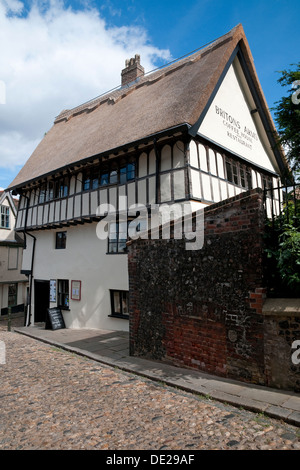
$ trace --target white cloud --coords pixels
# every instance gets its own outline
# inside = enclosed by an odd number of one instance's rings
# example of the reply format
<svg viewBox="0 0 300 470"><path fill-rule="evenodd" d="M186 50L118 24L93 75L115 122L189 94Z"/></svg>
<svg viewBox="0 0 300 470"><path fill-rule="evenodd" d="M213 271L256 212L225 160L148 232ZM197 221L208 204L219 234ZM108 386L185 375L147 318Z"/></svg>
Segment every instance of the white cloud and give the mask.
<svg viewBox="0 0 300 470"><path fill-rule="evenodd" d="M76 106L120 84L121 70L125 65L125 60L137 53L141 55L141 61L146 71L153 69L156 58L170 59L169 51L159 49L149 44L146 31L136 27L115 27L109 28L97 10L87 7L79 12L64 7L63 3L57 0L42 1L38 0L31 4L30 10L26 13L23 3L18 0L0 0L0 44L6 44L1 48L0 79L5 85L6 93L6 104L0 104L0 168L17 168L25 162L45 133L52 125L54 118L64 109Z"/></svg>

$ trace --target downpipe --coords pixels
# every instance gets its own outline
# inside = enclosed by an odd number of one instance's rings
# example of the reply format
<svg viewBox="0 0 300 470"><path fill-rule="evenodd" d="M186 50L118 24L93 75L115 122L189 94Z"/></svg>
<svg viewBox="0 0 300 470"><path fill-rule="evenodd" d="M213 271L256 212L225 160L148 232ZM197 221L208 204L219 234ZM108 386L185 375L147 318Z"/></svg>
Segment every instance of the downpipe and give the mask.
<svg viewBox="0 0 300 470"><path fill-rule="evenodd" d="M23 229L24 237L24 249L26 249L27 245L27 236L30 236L33 240L32 252L31 261L30 275L29 288L28 302L25 322L25 326L27 326L27 327L31 325L32 309L32 295L33 273L34 261L35 253L36 241L36 237L30 233L26 231L27 224L27 220L29 205L29 197L24 195L21 195L27 199L26 213L25 218L24 231Z"/></svg>

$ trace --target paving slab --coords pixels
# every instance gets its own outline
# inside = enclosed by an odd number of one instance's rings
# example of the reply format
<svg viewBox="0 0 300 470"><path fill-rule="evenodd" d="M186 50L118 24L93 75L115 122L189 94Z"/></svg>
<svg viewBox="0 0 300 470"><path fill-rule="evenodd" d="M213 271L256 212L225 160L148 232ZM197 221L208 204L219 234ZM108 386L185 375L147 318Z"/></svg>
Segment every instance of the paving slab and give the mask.
<svg viewBox="0 0 300 470"><path fill-rule="evenodd" d="M241 391L241 396L248 398L254 399L254 400L267 402L274 405L281 405L281 406L286 402L287 398L285 393L280 392L261 389L252 388L250 389L245 389ZM298 401L298 398L296 402L295 405Z"/></svg>
<svg viewBox="0 0 300 470"><path fill-rule="evenodd" d="M14 331L54 345L61 348L86 357L101 363L157 381L163 382L171 386L194 393L206 395L215 400L253 411L262 413L300 427L300 395L294 392L279 390L262 386L258 386L229 379L219 377L199 371L174 366L165 362L155 361L129 355L129 333L106 330L76 330L72 329L52 330L46 330L42 327L14 327ZM115 349L120 346L120 351Z"/></svg>
<svg viewBox="0 0 300 470"><path fill-rule="evenodd" d="M300 412L300 402L298 398L299 397L291 397L286 401L284 402L283 406L286 408L294 410Z"/></svg>

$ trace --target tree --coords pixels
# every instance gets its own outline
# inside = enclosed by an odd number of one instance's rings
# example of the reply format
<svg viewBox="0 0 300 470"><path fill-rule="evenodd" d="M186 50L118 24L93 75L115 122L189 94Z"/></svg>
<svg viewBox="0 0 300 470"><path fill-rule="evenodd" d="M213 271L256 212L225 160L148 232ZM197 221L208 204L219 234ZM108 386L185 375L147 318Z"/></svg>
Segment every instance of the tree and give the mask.
<svg viewBox="0 0 300 470"><path fill-rule="evenodd" d="M300 179L300 62L297 64L290 64L295 69L281 71L281 76L278 80L278 83L285 87L289 87L288 96L283 96L280 101L275 102L276 107L272 108L277 126L279 137L279 142L285 150L288 161L296 181Z"/></svg>

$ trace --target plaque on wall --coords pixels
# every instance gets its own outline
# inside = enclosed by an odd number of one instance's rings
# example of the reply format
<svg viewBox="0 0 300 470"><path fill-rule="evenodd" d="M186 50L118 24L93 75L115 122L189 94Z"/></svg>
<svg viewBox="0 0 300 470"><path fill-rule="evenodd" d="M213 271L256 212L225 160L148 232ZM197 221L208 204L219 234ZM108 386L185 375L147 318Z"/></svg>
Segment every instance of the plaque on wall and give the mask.
<svg viewBox="0 0 300 470"><path fill-rule="evenodd" d="M72 280L71 283L71 299L74 300L81 300L81 281L77 280Z"/></svg>

